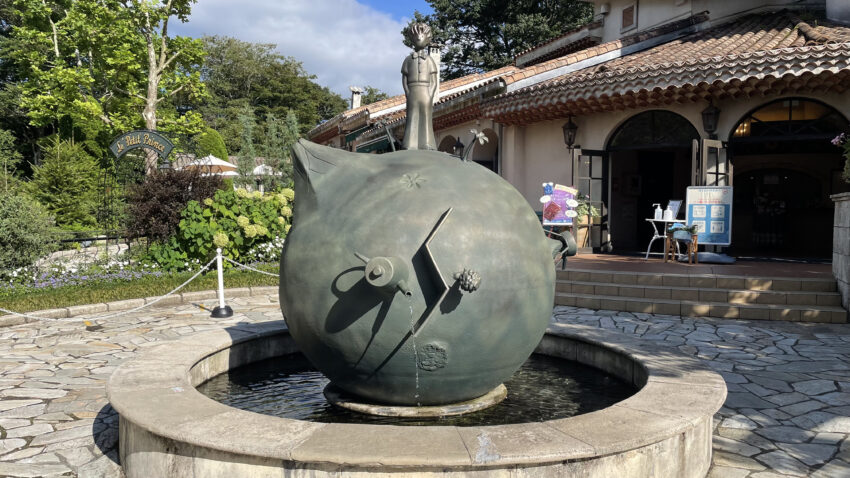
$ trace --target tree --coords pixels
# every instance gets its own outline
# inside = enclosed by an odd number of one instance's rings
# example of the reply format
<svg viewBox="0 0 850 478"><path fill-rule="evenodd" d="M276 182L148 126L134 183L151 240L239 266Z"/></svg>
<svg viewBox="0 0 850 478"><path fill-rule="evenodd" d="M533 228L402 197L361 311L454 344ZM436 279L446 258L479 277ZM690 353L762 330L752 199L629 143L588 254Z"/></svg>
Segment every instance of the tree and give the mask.
<svg viewBox="0 0 850 478"><path fill-rule="evenodd" d="M370 86L364 86L363 91L361 99L361 104L366 105L389 98L389 94L385 93L377 88Z"/></svg>
<svg viewBox="0 0 850 478"><path fill-rule="evenodd" d="M283 187L290 187L292 180L292 168L291 147L300 138L300 130L297 117L293 111L289 110L284 122L273 115L269 115L266 119L267 131L263 145L264 165L271 169L271 174L264 175L261 179L265 188L270 190Z"/></svg>
<svg viewBox="0 0 850 478"><path fill-rule="evenodd" d="M44 146L45 156L41 166L33 166L33 177L27 184L27 192L55 216L57 225L67 229L76 230L90 228L96 224L95 213L98 196L98 182L102 174L95 159L86 152L82 145L54 136L47 139Z"/></svg>
<svg viewBox="0 0 850 478"><path fill-rule="evenodd" d="M42 206L26 196L0 193L0 276L22 267L30 266L50 250L51 244L50 230L53 224L52 220Z"/></svg>
<svg viewBox="0 0 850 478"><path fill-rule="evenodd" d="M289 110L294 111L303 134L321 121L328 119L345 110L348 103L340 96L317 84L314 76L305 71L302 64L294 59L277 53L275 44L245 42L234 38L217 36L203 37L204 46L208 54L201 75L210 99L196 105L207 123L221 133L229 150L238 151L242 143L241 124L238 118L246 107L253 109L257 126L256 132L264 131L266 118L270 114L277 118L285 118Z"/></svg>
<svg viewBox="0 0 850 478"><path fill-rule="evenodd" d="M205 131L198 135L197 142L197 157L205 157L209 154L226 161L228 158L227 150L224 142L220 134L215 130L211 128L207 128Z"/></svg>
<svg viewBox="0 0 850 478"><path fill-rule="evenodd" d="M442 61L443 79L449 79L498 68L511 64L515 56L522 51L546 41L587 22L592 18L592 3L580 0L428 0L435 13L425 16L416 11L413 21L424 21L434 28L434 42L443 45Z"/></svg>
<svg viewBox="0 0 850 478"><path fill-rule="evenodd" d="M21 154L15 148L15 136L9 131L0 129L0 163L2 163L2 186L4 194L8 194L10 190L10 182L13 187L15 183L15 171L17 166L21 160Z"/></svg>
<svg viewBox="0 0 850 478"><path fill-rule="evenodd" d="M255 119L253 111L249 108L244 108L239 116L239 121L242 128L240 151L237 162L237 171L239 174L235 181L238 185L243 186L253 185L253 171L256 161L256 154L254 144L254 137Z"/></svg>
<svg viewBox="0 0 850 478"><path fill-rule="evenodd" d="M199 72L203 57L202 42L191 38L168 36L168 25L172 17L185 22L195 0L169 0L162 2L146 0L13 0L20 17L20 26L12 26L12 37L18 43L10 59L27 70L27 78L22 84L21 101L35 127L51 125L66 138L74 136L78 129L86 139L105 138L142 125L149 129L173 130L198 129L199 116L195 113L167 115L160 111L166 105L174 111L174 104L167 101L183 90L194 96L204 95ZM156 156L148 157L148 171L156 167ZM67 128L61 129L63 120L67 120Z"/></svg>

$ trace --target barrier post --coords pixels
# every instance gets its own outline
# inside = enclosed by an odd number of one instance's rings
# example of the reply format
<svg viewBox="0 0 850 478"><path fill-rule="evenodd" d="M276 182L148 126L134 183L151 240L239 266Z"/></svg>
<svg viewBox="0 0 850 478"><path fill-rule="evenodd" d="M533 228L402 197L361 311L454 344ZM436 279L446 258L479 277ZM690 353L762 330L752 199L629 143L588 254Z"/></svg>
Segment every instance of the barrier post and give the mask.
<svg viewBox="0 0 850 478"><path fill-rule="evenodd" d="M233 309L225 304L224 293L223 270L222 252L221 248L217 248L216 251L217 278L218 278L218 298L219 304L212 310L211 317L214 318L230 318L233 314Z"/></svg>

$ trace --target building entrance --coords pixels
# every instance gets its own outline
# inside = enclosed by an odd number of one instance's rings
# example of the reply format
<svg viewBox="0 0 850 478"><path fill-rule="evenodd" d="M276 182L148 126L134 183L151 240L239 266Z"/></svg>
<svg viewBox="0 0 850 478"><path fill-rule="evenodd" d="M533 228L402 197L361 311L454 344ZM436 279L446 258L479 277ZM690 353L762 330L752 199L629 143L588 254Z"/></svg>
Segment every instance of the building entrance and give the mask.
<svg viewBox="0 0 850 478"><path fill-rule="evenodd" d="M699 138L697 130L683 117L677 114L660 110L654 110L639 114L626 121L612 136L608 149L611 163L610 223L609 227L613 253L631 253L645 250L653 235L653 228L645 219L653 217L653 204L660 204L663 210L671 199L685 200L686 188L690 185L692 174L692 141ZM684 218L684 210L678 216Z"/></svg>
<svg viewBox="0 0 850 478"><path fill-rule="evenodd" d="M736 127L729 142L729 151L734 163L734 180L733 235L730 253L739 256L831 260L834 206L829 195L850 191L850 185L840 179L844 161L838 148L829 141L849 126L847 120L831 107L812 100L793 98L775 101L761 107L746 116Z"/></svg>

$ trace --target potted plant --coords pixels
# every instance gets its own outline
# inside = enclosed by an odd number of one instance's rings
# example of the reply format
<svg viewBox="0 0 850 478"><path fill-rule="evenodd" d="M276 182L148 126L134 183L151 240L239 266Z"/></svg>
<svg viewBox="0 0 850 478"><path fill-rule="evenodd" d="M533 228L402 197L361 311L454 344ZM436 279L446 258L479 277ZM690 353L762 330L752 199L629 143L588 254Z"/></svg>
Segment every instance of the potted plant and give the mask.
<svg viewBox="0 0 850 478"><path fill-rule="evenodd" d="M586 247L588 242L589 236L590 225L594 223L594 218L601 218L601 212L592 204L588 195L579 193L574 199L578 203L575 209L577 215L575 219L576 229L576 240L578 247Z"/></svg>
<svg viewBox="0 0 850 478"><path fill-rule="evenodd" d="M842 176L845 181L846 182L850 183L850 138L846 133L841 133L833 139L831 141L832 144L839 147L843 150L843 155L845 159L845 163L843 172Z"/></svg>

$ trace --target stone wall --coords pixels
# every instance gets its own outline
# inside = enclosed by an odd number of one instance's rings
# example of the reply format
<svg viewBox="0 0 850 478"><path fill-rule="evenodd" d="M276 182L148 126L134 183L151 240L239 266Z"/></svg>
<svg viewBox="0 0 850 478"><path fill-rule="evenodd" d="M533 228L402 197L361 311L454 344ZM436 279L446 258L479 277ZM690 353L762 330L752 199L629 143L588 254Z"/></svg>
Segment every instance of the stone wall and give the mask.
<svg viewBox="0 0 850 478"><path fill-rule="evenodd" d="M842 296L842 304L844 308L850 310L850 193L840 193L830 197L835 203L835 212L834 220L832 269L837 282L839 291Z"/></svg>

